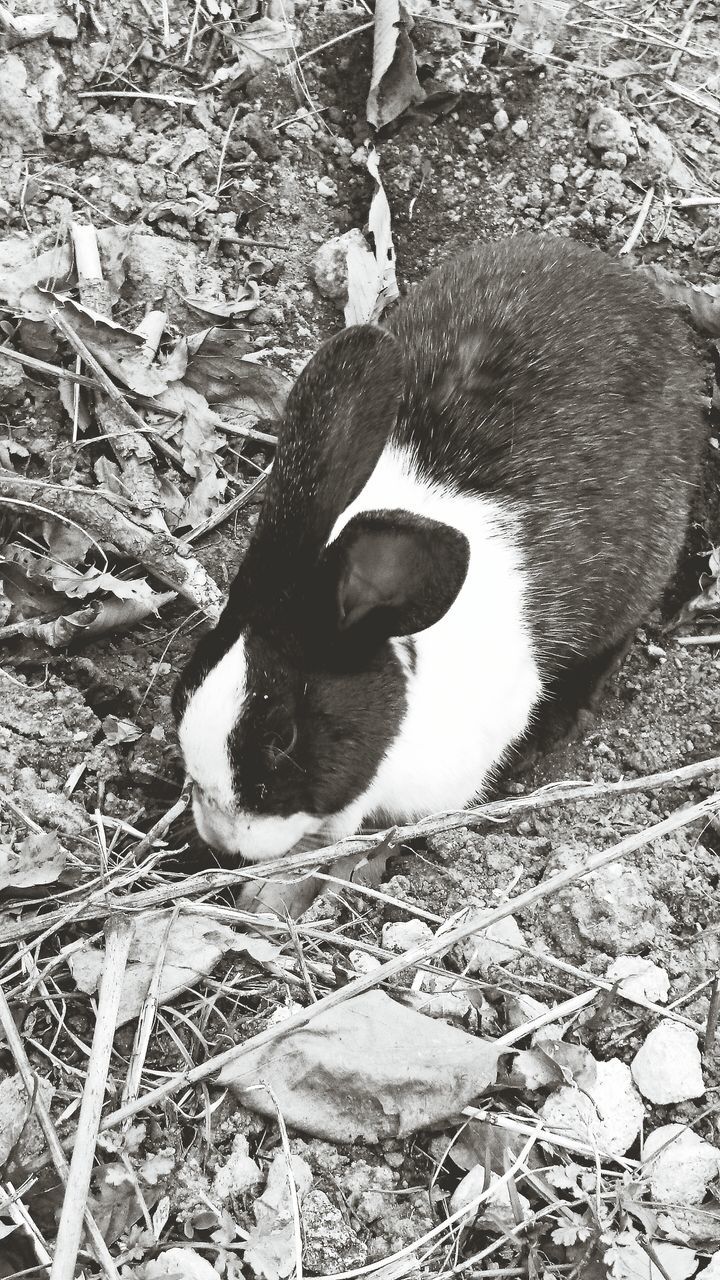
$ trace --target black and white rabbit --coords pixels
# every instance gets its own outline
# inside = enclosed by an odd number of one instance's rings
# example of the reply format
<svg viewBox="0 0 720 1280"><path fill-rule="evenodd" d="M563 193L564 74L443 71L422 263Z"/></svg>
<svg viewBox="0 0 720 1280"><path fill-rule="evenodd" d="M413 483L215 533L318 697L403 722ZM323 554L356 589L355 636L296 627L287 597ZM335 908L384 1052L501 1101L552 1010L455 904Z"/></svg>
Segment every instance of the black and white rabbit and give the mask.
<svg viewBox="0 0 720 1280"><path fill-rule="evenodd" d="M213 847L252 860L277 857L314 832L330 840L355 831L366 818L384 824L462 807L482 791L509 747L524 733L551 677L618 647L661 595L682 548L703 439L696 369L684 330L650 285L598 252L540 234L475 247L436 271L398 307L386 327L351 327L327 342L303 370L290 395L264 505L218 626L202 640L177 685L175 708L186 766L195 784L194 811L199 834Z"/></svg>

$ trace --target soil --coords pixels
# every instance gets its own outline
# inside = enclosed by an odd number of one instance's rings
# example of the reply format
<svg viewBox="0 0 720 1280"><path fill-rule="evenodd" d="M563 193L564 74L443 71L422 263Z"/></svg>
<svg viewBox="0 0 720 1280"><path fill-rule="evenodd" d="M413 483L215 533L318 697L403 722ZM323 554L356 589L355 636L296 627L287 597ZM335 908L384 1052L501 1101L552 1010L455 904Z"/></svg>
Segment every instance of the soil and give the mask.
<svg viewBox="0 0 720 1280"><path fill-rule="evenodd" d="M467 244L530 229L572 236L616 256L627 240L650 184L657 194L629 260L667 268L700 287L714 283L720 264L720 62L720 12L710 0L696 7L687 51L671 73L667 67L686 23L686 3L579 7L544 60L509 52L507 8L461 0L442 9L419 3L412 38L434 108L409 110L376 137L364 119L374 40L364 4L294 0L302 76L275 65L218 80L238 55L237 36L260 6L208 4L190 42L193 6L169 4L167 37L160 6L101 3L60 10L49 36L0 44L0 240L35 236L38 252L66 239L71 220L138 230L114 319L133 328L152 306L167 310L169 332L186 335L201 325L187 297L235 298L256 261L261 303L236 325L268 362L292 376L343 318L312 280L312 256L331 236L365 225L373 188L361 148L373 135L390 208L401 291ZM133 830L144 832L175 802L183 779L169 706L174 682L203 622L179 599L132 630L60 652L11 637L1 657L0 777L10 804L0 816L2 840L9 845L37 827L97 848L96 811ZM720 826L717 817L692 823L521 916L525 945L588 974L585 984L526 953L494 973L485 994L497 1030L508 993L520 992L554 1004L589 985L617 956L642 956L667 970L671 1000L693 1023L706 1027L720 961ZM719 644L684 646L671 624L683 602L697 594L710 549L720 543L720 449L709 417L705 487L678 578L664 606L644 625L593 713L582 712L574 736L518 761L499 778L497 796L521 796L563 779L613 783L677 768L720 755ZM447 918L471 904L493 906L543 880L573 859L607 847L710 794L720 783L718 771L692 783L532 809L498 829L471 823L402 847L389 859L381 889L390 901L322 902L326 928L378 943L385 923L413 917L400 903ZM296 1135L291 1146L312 1167L315 1202L307 1204L306 1268L312 1275L342 1272L402 1250L434 1225L441 1201L428 1185L451 1192L458 1179L431 1134L346 1148ZM164 1247L193 1244L223 1276L229 1255L203 1216L203 1195L242 1131L256 1160L267 1162L278 1144L259 1119L224 1106L198 1125L172 1110L148 1112L149 1150L174 1149L181 1185L171 1188L167 1224L133 1250L133 1220L108 1237L131 1278ZM95 486L101 446L74 446L55 381L1 359L0 382L8 440L28 451L28 474ZM153 1070L174 1070L262 1027L284 987L249 983L235 1031L212 1011L196 1034L165 1022L150 1057ZM567 1037L601 1058L629 1062L658 1017L611 998L579 1012ZM33 1030L33 1064L59 1088L56 1103L73 1097L73 1064L84 1067L92 1026L91 1004L63 980L73 1012L56 1054L40 1010ZM258 508L259 498L192 548L222 590L229 584ZM652 1126L682 1119L710 1142L720 1142L715 1090L720 1089L720 1060L710 1041L703 1059L705 1097L653 1109ZM49 326L7 318L3 332L23 349L58 363L62 348ZM272 448L253 440L223 459L235 493L272 459ZM611 1275L598 1249L582 1272L579 1255L545 1243L547 1274ZM188 870L208 865L210 857L183 819L167 835ZM28 1199L39 1230L52 1240L60 1193L46 1181ZM591 144L592 117L609 107L634 127L604 147ZM509 1245L490 1263L509 1274L539 1274L533 1251ZM38 1255L16 1231L9 1239L0 1275L35 1266ZM497 25L471 75L463 61L471 27L490 17ZM698 394L709 403L713 375L706 335L698 334ZM19 1025L37 1015L21 1001L15 948L9 946L10 998ZM67 926L36 959L43 968L87 932ZM458 1242L458 1264L481 1248L488 1234L481 1227ZM667 172L667 146L690 174L690 186L678 185ZM692 104L668 89L668 80L705 95L715 109ZM448 1275L453 1264L436 1257L417 1273ZM318 1226L336 1213L334 1254ZM0 912L2 925L22 919L20 902ZM138 733L116 741L117 721L133 723ZM1 1070L14 1071L9 1050L0 1043ZM155 97L112 97L130 87ZM246 1227L253 1221L248 1202L237 1212ZM23 522L15 509L8 518L12 536ZM132 1037L115 1049L126 1060ZM14 16L36 11L22 0Z"/></svg>

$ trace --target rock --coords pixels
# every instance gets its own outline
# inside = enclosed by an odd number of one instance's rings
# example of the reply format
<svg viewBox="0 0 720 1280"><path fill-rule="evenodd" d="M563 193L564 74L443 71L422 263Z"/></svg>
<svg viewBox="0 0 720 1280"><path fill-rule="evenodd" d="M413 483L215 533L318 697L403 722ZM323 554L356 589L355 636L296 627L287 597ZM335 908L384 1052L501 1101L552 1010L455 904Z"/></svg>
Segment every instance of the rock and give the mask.
<svg viewBox="0 0 720 1280"><path fill-rule="evenodd" d="M268 161L277 159L281 153L280 148L275 136L265 124L260 115L254 112L250 112L243 117L236 127L239 137L249 143L261 159Z"/></svg>
<svg viewBox="0 0 720 1280"><path fill-rule="evenodd" d="M399 953L405 952L417 946L430 941L434 936L432 931L424 921L416 920L411 921L385 924L382 931L382 945L385 949Z"/></svg>
<svg viewBox="0 0 720 1280"><path fill-rule="evenodd" d="M303 1237L304 1241L303 1256L304 1268L312 1274L321 1275L343 1271L351 1267L362 1266L367 1260L367 1248L352 1231L340 1209L320 1189L311 1189L304 1197L302 1208Z"/></svg>
<svg viewBox="0 0 720 1280"><path fill-rule="evenodd" d="M637 145L631 123L627 118L614 108L602 106L598 108L591 114L588 125L588 141L595 150L602 151L611 150L620 151L628 155L637 155Z"/></svg>
<svg viewBox="0 0 720 1280"><path fill-rule="evenodd" d="M670 1020L663 1020L649 1034L633 1060L631 1068L633 1077L640 1092L650 1101L661 1105L684 1101L701 1096L705 1091L701 1068L701 1062L697 1035L689 1028Z"/></svg>
<svg viewBox="0 0 720 1280"><path fill-rule="evenodd" d="M648 1000L657 1003L666 1003L669 995L669 978L666 971L652 962L639 957L620 956L609 965L605 976L613 983L618 982L618 990L629 997Z"/></svg>
<svg viewBox="0 0 720 1280"><path fill-rule="evenodd" d="M263 1174L256 1163L249 1155L249 1146L247 1138L242 1134L237 1134L234 1139L231 1152L226 1162L216 1169L213 1186L214 1192L223 1203L232 1196L241 1196L254 1186L263 1181Z"/></svg>
<svg viewBox="0 0 720 1280"><path fill-rule="evenodd" d="M512 133L521 138L527 135L529 128L528 121L522 118L518 118L512 125Z"/></svg>
<svg viewBox="0 0 720 1280"><path fill-rule="evenodd" d="M630 1069L618 1059L596 1063L596 1078L594 1084L585 1086L582 1092L576 1088L563 1086L548 1097L540 1112L550 1126L558 1131L572 1136L591 1147L597 1146L601 1153L623 1155L632 1145L639 1135L644 1115L643 1103L633 1085Z"/></svg>
<svg viewBox="0 0 720 1280"><path fill-rule="evenodd" d="M337 184L331 179L327 177L320 177L315 183L318 194L327 197L337 196Z"/></svg>
<svg viewBox="0 0 720 1280"><path fill-rule="evenodd" d="M508 128L510 122L508 113L502 108L497 111L493 117L493 123L496 130L500 132Z"/></svg>
<svg viewBox="0 0 720 1280"><path fill-rule="evenodd" d="M516 958L518 953L514 946L526 947L526 940L513 916L508 916L467 939L459 948L462 954L469 973L486 972L492 965L505 963Z"/></svg>
<svg viewBox="0 0 720 1280"><path fill-rule="evenodd" d="M661 1203L689 1205L700 1204L705 1198L707 1184L720 1174L720 1150L683 1124L673 1123L658 1128L646 1137L643 1148L643 1169L650 1177L653 1200Z"/></svg>
<svg viewBox="0 0 720 1280"><path fill-rule="evenodd" d="M569 171L566 165L561 163L557 163L552 165L549 171L549 179L555 184L563 184L567 179L569 175Z"/></svg>
<svg viewBox="0 0 720 1280"><path fill-rule="evenodd" d="M341 304L346 303L348 296L348 282L347 259L348 249L354 245L362 251L370 252L364 237L358 228L354 228L342 235L333 237L320 246L312 261L311 268L313 278L321 294Z"/></svg>

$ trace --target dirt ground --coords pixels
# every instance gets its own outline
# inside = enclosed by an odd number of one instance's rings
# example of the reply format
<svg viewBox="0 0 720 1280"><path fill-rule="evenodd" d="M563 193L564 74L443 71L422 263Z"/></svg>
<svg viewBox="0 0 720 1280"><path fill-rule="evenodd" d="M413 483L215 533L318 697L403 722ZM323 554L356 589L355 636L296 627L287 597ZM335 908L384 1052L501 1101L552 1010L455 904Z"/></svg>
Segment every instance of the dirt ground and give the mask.
<svg viewBox="0 0 720 1280"><path fill-rule="evenodd" d="M102 2L59 9L46 33L28 40L4 22L0 36L0 277L25 243L36 256L66 242L73 221L129 238L112 318L132 330L151 308L166 312L168 340L224 321L212 298L263 363L292 377L343 316L315 284L311 259L329 238L366 225L373 190L364 144L373 136L390 209L401 292L470 242L531 229L571 236L616 256L627 243L649 190L655 191L628 259L696 286L713 315L696 332L698 387L709 415L705 485L677 582L574 737L505 771L493 798L522 800L544 786L570 780L611 784L684 768L720 755L720 646L681 642L717 632L717 616L670 625L707 579L709 552L720 543L720 451L710 415L720 242L720 9L712 0L572 5L542 57L507 48L517 11L480 0L414 4L411 37L426 98L376 134L365 119L375 36L369 6L337 0L153 5ZM0 879L0 937L4 991L34 1071L53 1086L52 1115L63 1138L71 1135L93 1034L95 995L68 972L69 957L97 937L110 906L132 911L135 891L164 908L184 894L185 875L217 867L183 815L136 861L132 844L174 805L183 782L170 711L172 685L204 622L181 595L128 630L54 648L12 626L25 617L11 572L0 630L0 843L6 853L35 840L40 859L52 861L58 840L73 853L61 876ZM140 1092L262 1030L277 1011L339 987L356 973L336 937L387 953L387 927L425 920L432 929L470 906L489 909L540 885L568 865L655 825L720 788L720 767L665 784L525 807L498 826L476 820L396 846L370 892L325 894L302 919L326 940L287 934L286 953L308 952L292 983L233 953L191 984L174 1011L164 1005L148 1048ZM703 1092L671 1103L646 1101L645 1131L680 1122L718 1150L720 1057L712 1031L720 969L720 819L702 816L518 914L521 948L475 971L474 1024L467 1011L453 1023L492 1039L508 1032L521 997L553 1007L593 988L596 997L566 1016L565 1043L629 1065L662 1014L592 986L620 956L651 961L668 975L670 1003L701 1034ZM123 1280L174 1274L281 1277L296 1269L292 1247L257 1249L259 1190L281 1145L276 1125L206 1083L141 1112L142 1134L101 1148L91 1189L93 1211ZM675 1221L655 1190L640 1211L637 1173L576 1195L553 1183L576 1217L563 1235L546 1194L516 1173L504 1218L466 1222L436 1250L412 1252L377 1274L613 1277L719 1275L718 1156L715 1178ZM449 1214L450 1199L473 1160L452 1164L450 1127L353 1145L295 1132L290 1148L311 1172L303 1206L304 1268L311 1275L354 1274L415 1244ZM54 376L4 357L0 346L0 466L59 486L108 484L107 446L90 431L76 440ZM0 1192L0 1276L48 1274L65 1188L36 1146L7 1152ZM1 295L2 340L21 353L72 369L74 356L55 328ZM228 586L261 500L258 496L190 548L222 591ZM218 453L224 502L241 493L272 460L272 445L230 434ZM292 22L294 44L283 59L244 60L241 36L258 18ZM486 1095L504 1115L533 1118L546 1095L506 1067ZM27 514L16 501L2 506L4 542L36 554L44 513ZM120 1106L136 1028L131 1021L118 1032L107 1085L106 1112ZM241 1137L259 1174L222 1198L217 1181ZM209 878L201 901L232 910L227 885ZM17 1056L0 1032L0 1074L6 1083L18 1069ZM231 311L250 279L260 290L253 310ZM162 464L185 499L191 480L164 459ZM98 1275L98 1264L82 1253L75 1275ZM19 0L13 19L49 12ZM468 953L455 950L448 964L461 973ZM633 1254L641 1227L652 1249ZM273 431L262 411L255 428ZM474 1163L494 1165L486 1148Z"/></svg>

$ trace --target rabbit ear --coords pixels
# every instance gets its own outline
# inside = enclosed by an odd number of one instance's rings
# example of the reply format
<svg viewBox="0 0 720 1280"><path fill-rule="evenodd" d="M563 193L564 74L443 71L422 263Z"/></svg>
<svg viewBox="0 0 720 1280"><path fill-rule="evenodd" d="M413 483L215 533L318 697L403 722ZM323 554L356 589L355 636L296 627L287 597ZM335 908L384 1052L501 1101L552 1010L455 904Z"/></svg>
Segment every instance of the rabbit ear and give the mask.
<svg viewBox="0 0 720 1280"><path fill-rule="evenodd" d="M352 326L327 342L302 371L289 396L276 456L257 530L260 540L268 540L297 564L297 555L317 555L328 539L337 518L361 490L374 469L396 418L403 387L403 363L398 343L392 335L375 326Z"/></svg>
<svg viewBox="0 0 720 1280"><path fill-rule="evenodd" d="M412 634L431 626L443 616L454 602L465 580L469 563L469 543L464 534L451 526L404 511L382 511L361 514L351 520L329 550L332 560L337 610L337 625L341 632L365 634L375 639Z"/></svg>

